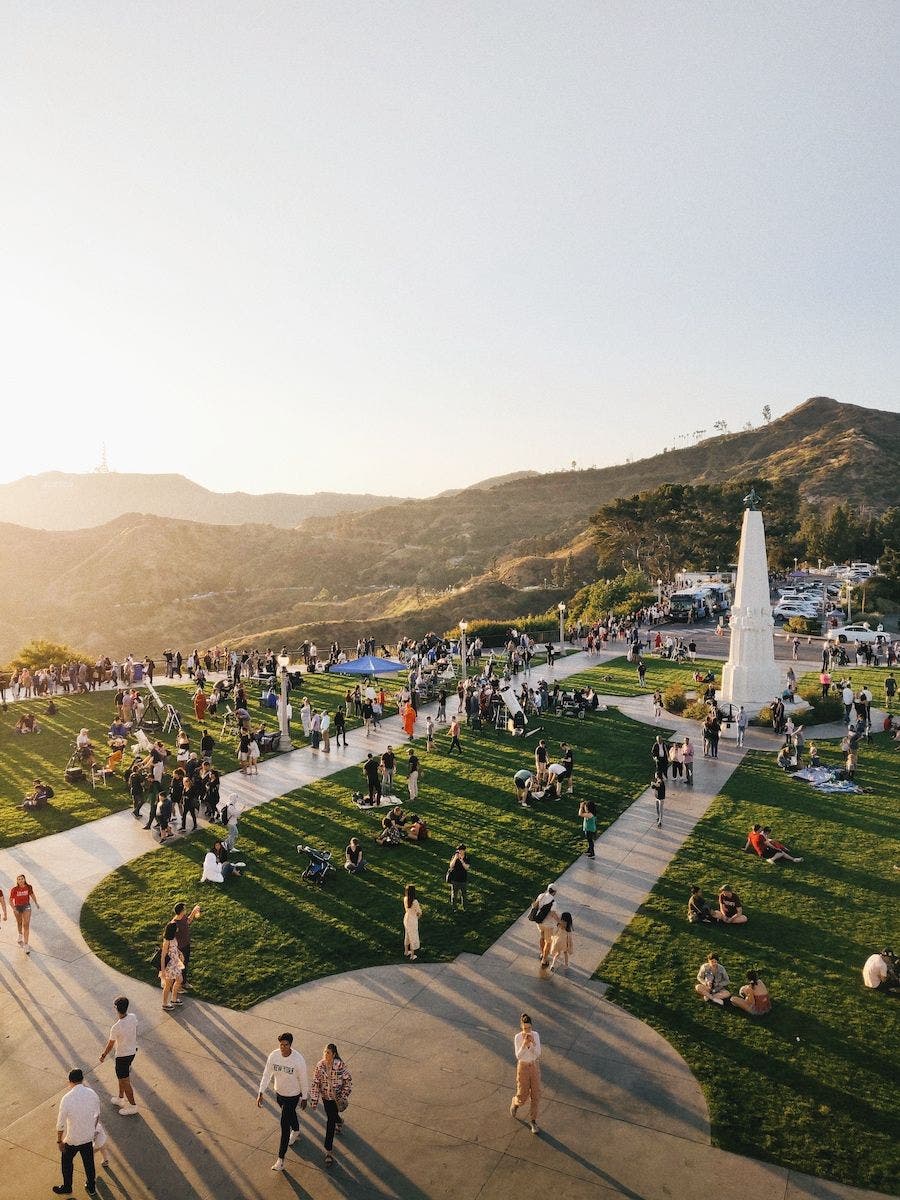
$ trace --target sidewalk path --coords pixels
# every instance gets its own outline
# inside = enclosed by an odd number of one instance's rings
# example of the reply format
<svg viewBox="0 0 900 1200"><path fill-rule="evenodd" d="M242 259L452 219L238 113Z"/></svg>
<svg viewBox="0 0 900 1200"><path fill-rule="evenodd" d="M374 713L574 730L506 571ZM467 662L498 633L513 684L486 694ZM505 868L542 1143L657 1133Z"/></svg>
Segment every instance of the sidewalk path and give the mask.
<svg viewBox="0 0 900 1200"><path fill-rule="evenodd" d="M5 925L0 943L0 984L5 990L0 1020L0 1161L5 1195L23 1200L46 1196L59 1177L53 1120L68 1068L81 1063L98 1091L111 1138L111 1170L100 1174L99 1195L127 1200L246 1200L258 1197L373 1200L511 1200L525 1194L581 1200L618 1196L664 1200L694 1195L698 1178L713 1179L720 1200L826 1200L871 1196L711 1148L706 1107L693 1074L659 1034L606 1001L592 973L737 761L741 752L724 743L719 762L697 761L695 790L673 788L662 831L656 829L646 793L597 840L597 860L580 860L562 876L559 887L575 904L579 962L568 977L536 972L534 935L520 920L482 957L464 954L451 964L399 965L351 972L297 987L240 1014L189 998L176 1018L161 1012L159 990L119 975L89 953L77 926L82 901L103 876L152 848L128 811L0 854L0 879L21 868L34 877L42 907L34 923L36 949L26 960ZM302 1117L303 1136L289 1154L284 1175L272 1174L278 1127L272 1102L257 1110L254 1098L263 1060L285 1026L311 1065L327 1040L336 1040L354 1073L353 1097L332 1173L322 1168L322 1114ZM403 738L395 717L368 740L361 729L348 735L349 747L326 755L305 750L266 761L258 777L228 776L222 794L237 791L249 807L333 772ZM134 1066L140 1118L120 1118L108 1102L113 1068L95 1066L113 1016L110 999L124 990L141 1021L141 1049ZM511 1040L521 1011L531 1011L546 1047L540 1138L507 1115L513 1077ZM605 661L577 654L558 664L559 678ZM647 718L647 698L609 700L637 719Z"/></svg>

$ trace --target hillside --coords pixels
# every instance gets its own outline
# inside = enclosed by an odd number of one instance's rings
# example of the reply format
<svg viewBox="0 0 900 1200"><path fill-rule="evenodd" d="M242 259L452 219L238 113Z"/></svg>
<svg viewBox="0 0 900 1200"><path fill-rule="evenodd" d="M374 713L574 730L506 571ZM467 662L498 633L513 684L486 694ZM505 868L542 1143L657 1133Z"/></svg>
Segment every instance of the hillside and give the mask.
<svg viewBox="0 0 900 1200"><path fill-rule="evenodd" d="M151 474L104 472L84 474L48 472L0 485L0 521L47 530L67 530L99 526L133 511L203 523L233 525L258 523L290 528L307 519L370 509L400 502L398 497L322 492L307 495L284 493L253 495L245 492L215 493L177 474Z"/></svg>
<svg viewBox="0 0 900 1200"><path fill-rule="evenodd" d="M334 621L351 641L351 629L385 619L384 630L423 632L463 608L505 617L539 611L553 596L545 590L567 571L577 585L591 576L595 552L585 533L590 515L605 501L671 482L798 478L803 496L823 508L842 499L878 511L899 502L900 416L817 398L761 429L724 436L624 466L525 477L444 497L414 500L286 529L271 524L211 524L131 513L94 528L52 531L0 524L0 569L4 583L4 603L0 612L0 658L7 658L34 635L116 653L158 651L170 640L181 644L260 639L307 626L322 630Z"/></svg>

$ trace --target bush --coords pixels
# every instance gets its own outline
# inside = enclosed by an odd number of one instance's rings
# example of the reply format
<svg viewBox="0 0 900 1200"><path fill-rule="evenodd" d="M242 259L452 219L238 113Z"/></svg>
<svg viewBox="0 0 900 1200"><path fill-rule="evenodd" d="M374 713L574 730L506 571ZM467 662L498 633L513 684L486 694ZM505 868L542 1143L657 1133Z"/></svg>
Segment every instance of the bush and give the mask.
<svg viewBox="0 0 900 1200"><path fill-rule="evenodd" d="M752 723L758 725L765 725L771 727L772 721L772 708L770 704L762 707L756 717L752 719Z"/></svg>
<svg viewBox="0 0 900 1200"><path fill-rule="evenodd" d="M821 621L817 618L792 617L784 624L784 629L793 633L801 635L817 635L821 633Z"/></svg>
<svg viewBox="0 0 900 1200"><path fill-rule="evenodd" d="M821 695L821 689L810 684L797 694L812 706L812 711L800 714L794 718L796 723L806 724L817 723L827 723L842 720L844 712L843 705L839 697L832 693L824 700Z"/></svg>
<svg viewBox="0 0 900 1200"><path fill-rule="evenodd" d="M703 700L695 700L688 704L684 712L684 716L689 719L694 720L701 721L705 719L709 710L708 706Z"/></svg>
<svg viewBox="0 0 900 1200"><path fill-rule="evenodd" d="M679 714L683 712L687 704L685 690L680 684L672 684L667 687L663 693L663 705L666 710L674 714Z"/></svg>
<svg viewBox="0 0 900 1200"><path fill-rule="evenodd" d="M484 619L475 619L468 622L467 633L467 642L470 647L476 637L480 636L485 646L495 648L505 644L513 626L519 633L526 632L539 641L546 641L548 637L555 642L559 635L559 623L558 612L553 611L543 615L514 618L503 621L496 621ZM444 637L457 641L460 637L460 629L456 626L445 632Z"/></svg>

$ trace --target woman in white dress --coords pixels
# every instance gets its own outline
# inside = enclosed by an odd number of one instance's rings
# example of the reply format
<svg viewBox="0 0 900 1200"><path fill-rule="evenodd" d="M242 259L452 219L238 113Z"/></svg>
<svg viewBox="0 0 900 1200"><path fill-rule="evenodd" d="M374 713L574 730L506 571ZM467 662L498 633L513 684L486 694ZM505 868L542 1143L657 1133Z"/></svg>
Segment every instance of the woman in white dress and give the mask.
<svg viewBox="0 0 900 1200"><path fill-rule="evenodd" d="M422 911L421 907L416 897L416 889L414 885L406 885L403 901L404 909L403 923L404 929L404 954L409 957L411 961L415 961L420 944L419 935L419 921Z"/></svg>

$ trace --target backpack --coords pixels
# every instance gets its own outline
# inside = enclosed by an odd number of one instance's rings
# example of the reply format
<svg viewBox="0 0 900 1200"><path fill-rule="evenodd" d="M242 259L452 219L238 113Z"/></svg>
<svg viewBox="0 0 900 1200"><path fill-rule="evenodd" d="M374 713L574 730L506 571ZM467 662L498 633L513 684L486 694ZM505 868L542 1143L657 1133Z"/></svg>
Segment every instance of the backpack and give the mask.
<svg viewBox="0 0 900 1200"><path fill-rule="evenodd" d="M553 900L538 907L537 899L532 905L529 915L529 920L534 922L540 924L546 919L553 905Z"/></svg>

